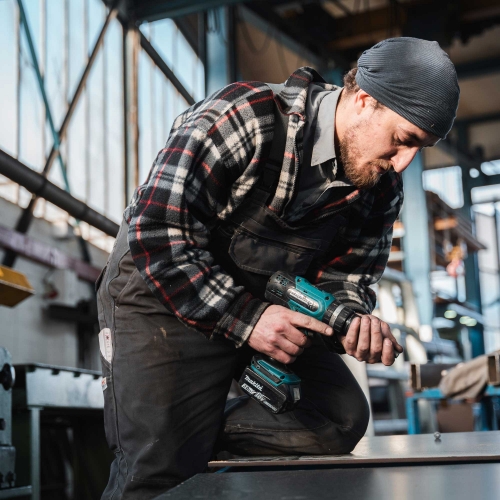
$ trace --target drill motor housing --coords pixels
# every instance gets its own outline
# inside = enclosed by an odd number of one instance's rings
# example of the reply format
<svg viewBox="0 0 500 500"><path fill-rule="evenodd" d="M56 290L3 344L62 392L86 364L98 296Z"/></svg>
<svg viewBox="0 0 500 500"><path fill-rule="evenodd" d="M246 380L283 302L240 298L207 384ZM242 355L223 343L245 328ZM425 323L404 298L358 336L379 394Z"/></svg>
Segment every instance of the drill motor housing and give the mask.
<svg viewBox="0 0 500 500"><path fill-rule="evenodd" d="M353 310L336 300L333 294L320 290L303 278L282 272L276 272L270 278L267 285L265 296L270 302L313 317L331 326L335 333L343 335L347 332L352 321L357 315ZM258 354L253 357L250 366L245 369L240 379L239 384L243 391L273 413L281 413L293 409L301 399L300 378L292 372L288 366L262 354ZM305 336L313 336L312 332L304 331Z"/></svg>

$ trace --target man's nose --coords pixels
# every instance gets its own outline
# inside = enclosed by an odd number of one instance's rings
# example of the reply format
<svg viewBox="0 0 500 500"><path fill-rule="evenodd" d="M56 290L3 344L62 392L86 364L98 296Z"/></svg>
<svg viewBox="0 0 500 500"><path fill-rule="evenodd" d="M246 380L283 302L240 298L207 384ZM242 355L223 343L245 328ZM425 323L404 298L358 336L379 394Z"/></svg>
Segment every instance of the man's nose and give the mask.
<svg viewBox="0 0 500 500"><path fill-rule="evenodd" d="M419 149L420 148L414 147L416 148L406 148L403 150L399 150L397 154L392 158L393 168L398 173L402 173L410 164L414 158Z"/></svg>

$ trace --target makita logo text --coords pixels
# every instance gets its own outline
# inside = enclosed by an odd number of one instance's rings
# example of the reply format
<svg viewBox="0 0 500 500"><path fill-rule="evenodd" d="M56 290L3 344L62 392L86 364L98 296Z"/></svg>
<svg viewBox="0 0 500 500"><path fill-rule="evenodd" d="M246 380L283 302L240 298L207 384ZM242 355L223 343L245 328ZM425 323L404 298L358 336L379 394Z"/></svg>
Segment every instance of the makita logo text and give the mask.
<svg viewBox="0 0 500 500"><path fill-rule="evenodd" d="M245 380L249 383L255 387L259 390L261 391L263 390L263 386L259 384L248 376L249 375L245 375Z"/></svg>

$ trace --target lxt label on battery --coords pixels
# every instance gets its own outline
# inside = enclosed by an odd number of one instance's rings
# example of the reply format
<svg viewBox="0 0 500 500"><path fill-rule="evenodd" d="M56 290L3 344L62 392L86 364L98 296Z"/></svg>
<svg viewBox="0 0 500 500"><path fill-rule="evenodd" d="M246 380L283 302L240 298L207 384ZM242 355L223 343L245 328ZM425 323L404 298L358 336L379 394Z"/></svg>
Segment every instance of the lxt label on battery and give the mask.
<svg viewBox="0 0 500 500"><path fill-rule="evenodd" d="M294 288L287 289L287 292L289 297L304 307L308 309L313 312L317 311L319 308L319 303L298 290Z"/></svg>

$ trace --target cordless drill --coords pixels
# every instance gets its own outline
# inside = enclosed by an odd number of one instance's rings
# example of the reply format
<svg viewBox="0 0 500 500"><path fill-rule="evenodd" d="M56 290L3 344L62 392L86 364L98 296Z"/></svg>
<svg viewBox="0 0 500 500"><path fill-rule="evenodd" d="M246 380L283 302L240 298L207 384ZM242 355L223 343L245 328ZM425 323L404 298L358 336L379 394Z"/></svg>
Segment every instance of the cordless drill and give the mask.
<svg viewBox="0 0 500 500"><path fill-rule="evenodd" d="M265 296L270 302L310 316L327 324L333 328L335 334L345 335L352 321L357 315L353 310L342 304L331 294L318 289L302 277L298 277L282 272L276 272L270 278L267 284ZM239 384L243 391L273 413L282 413L293 409L301 397L300 378L285 365L263 354L257 354L252 358L251 365L245 369L240 379ZM304 331L305 335L312 336L312 332Z"/></svg>

